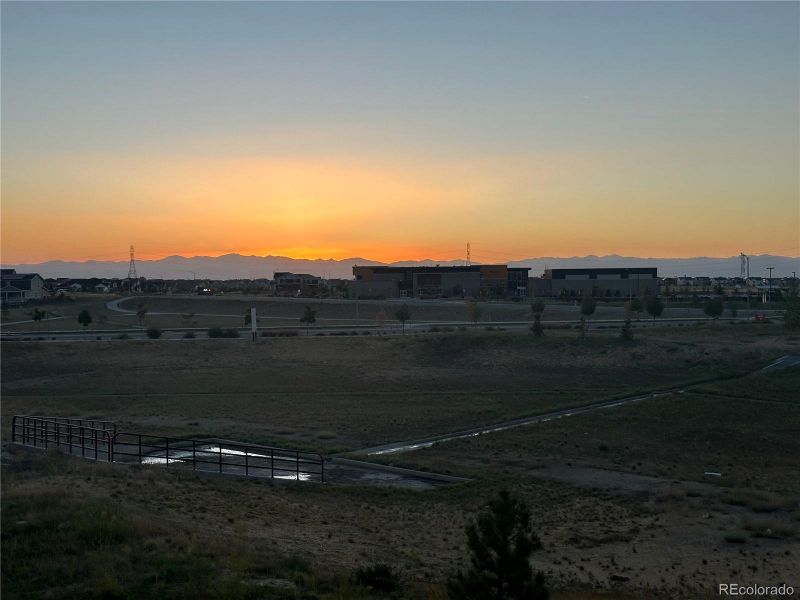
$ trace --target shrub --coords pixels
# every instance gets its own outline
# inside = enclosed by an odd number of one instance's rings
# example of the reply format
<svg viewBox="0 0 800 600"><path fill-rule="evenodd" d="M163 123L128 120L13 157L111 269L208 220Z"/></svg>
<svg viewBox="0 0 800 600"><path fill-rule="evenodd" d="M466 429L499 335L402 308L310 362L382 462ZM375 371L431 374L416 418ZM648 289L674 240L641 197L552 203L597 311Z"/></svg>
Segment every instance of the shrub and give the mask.
<svg viewBox="0 0 800 600"><path fill-rule="evenodd" d="M208 337L211 338L216 338L223 337L223 331L221 328L217 327L212 327L208 329Z"/></svg>
<svg viewBox="0 0 800 600"><path fill-rule="evenodd" d="M151 327L147 329L146 334L149 339L158 339L162 336L162 331L157 327Z"/></svg>
<svg viewBox="0 0 800 600"><path fill-rule="evenodd" d="M632 342L634 338L632 330L631 323L630 319L626 319L623 327L620 332L620 339L624 342Z"/></svg>
<svg viewBox="0 0 800 600"><path fill-rule="evenodd" d="M359 584L381 592L390 593L396 590L400 587L400 578L398 573L390 565L383 563L375 563L375 564L359 568L354 575L355 582Z"/></svg>
<svg viewBox="0 0 800 600"><path fill-rule="evenodd" d="M740 531L729 531L724 536L724 540L729 543L734 543L739 544L746 543L748 538L747 533Z"/></svg>
<svg viewBox="0 0 800 600"><path fill-rule="evenodd" d="M195 333L191 331L188 331L184 333L183 338L186 339L193 339L196 337Z"/></svg>
<svg viewBox="0 0 800 600"><path fill-rule="evenodd" d="M231 329L226 329L222 331L222 336L220 337L229 338L239 338L240 336L240 332L236 329L229 328Z"/></svg>
<svg viewBox="0 0 800 600"><path fill-rule="evenodd" d="M130 339L130 336L127 334L123 333L115 337L115 339L122 340Z"/></svg>

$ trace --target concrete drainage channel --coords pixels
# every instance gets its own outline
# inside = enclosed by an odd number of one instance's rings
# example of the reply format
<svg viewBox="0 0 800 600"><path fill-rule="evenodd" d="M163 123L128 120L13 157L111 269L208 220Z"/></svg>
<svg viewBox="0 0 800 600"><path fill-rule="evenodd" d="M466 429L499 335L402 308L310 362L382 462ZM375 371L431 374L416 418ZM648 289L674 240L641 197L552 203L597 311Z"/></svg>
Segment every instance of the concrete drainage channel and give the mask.
<svg viewBox="0 0 800 600"><path fill-rule="evenodd" d="M211 474L276 480L324 483L351 483L367 485L400 487L423 490L468 480L463 478L417 471L338 457L324 458L316 453L217 439L186 439L119 431L114 422L47 416L18 415L12 418L12 442L33 448L56 449L72 455L99 462L161 466Z"/></svg>

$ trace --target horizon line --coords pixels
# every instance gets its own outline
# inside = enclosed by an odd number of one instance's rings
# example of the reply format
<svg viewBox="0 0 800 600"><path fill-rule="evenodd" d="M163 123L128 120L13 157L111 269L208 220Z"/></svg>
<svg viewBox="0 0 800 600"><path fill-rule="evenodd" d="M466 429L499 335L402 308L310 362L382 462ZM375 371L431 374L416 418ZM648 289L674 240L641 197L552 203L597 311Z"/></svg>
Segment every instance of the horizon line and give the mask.
<svg viewBox="0 0 800 600"><path fill-rule="evenodd" d="M281 259L310 262L332 262L341 263L351 261L365 261L387 265L409 262L449 262L466 261L466 257L460 257L444 259L422 258L411 258L392 261L383 261L356 256L339 259L318 257L314 258L298 258L290 256L269 254L263 255L230 252L214 256L210 255L199 255L187 256L179 254L170 254L155 258L137 259L137 262L157 262L172 258L188 260L199 259L209 259L214 260L226 257L235 257L265 259ZM595 254L564 256L539 256L487 262L471 260L471 263L487 265L492 264L502 264L550 259L557 260L619 258L641 260L682 260L705 259L709 260L738 259L740 255L715 256L701 255L679 256L637 256L612 253L600 255ZM65 263L86 264L103 262L108 263L128 263L127 259L108 259L96 258L81 260L53 258L35 262L0 263L4 269L8 266L33 265L42 265L50 263ZM776 254L766 252L758 254L750 254L749 257L758 257L769 256L794 260L800 260L800 255L796 256Z"/></svg>

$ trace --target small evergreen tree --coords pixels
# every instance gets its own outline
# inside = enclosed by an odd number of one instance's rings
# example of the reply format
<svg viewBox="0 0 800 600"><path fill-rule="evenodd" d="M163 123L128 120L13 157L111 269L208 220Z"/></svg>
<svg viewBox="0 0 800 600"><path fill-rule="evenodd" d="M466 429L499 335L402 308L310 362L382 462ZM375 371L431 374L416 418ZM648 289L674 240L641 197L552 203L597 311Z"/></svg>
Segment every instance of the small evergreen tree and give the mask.
<svg viewBox="0 0 800 600"><path fill-rule="evenodd" d="M143 324L148 311L148 309L142 305L140 305L136 313L137 318L140 326L144 325Z"/></svg>
<svg viewBox="0 0 800 600"><path fill-rule="evenodd" d="M724 308L723 303L721 299L715 298L707 301L704 305L704 313L715 321L718 317L722 315Z"/></svg>
<svg viewBox="0 0 800 600"><path fill-rule="evenodd" d="M304 310L304 313L300 320L300 322L305 324L307 328L307 336L309 333L309 328L311 324L315 323L316 319L316 311L307 305Z"/></svg>
<svg viewBox="0 0 800 600"><path fill-rule="evenodd" d="M490 501L486 511L479 516L476 522L466 527L467 543L471 554L470 567L466 573L459 572L448 582L448 595L454 600L547 600L549 595L541 572L535 574L530 564L530 555L543 547L532 526L530 512L526 504L503 490L497 497Z"/></svg>
<svg viewBox="0 0 800 600"><path fill-rule="evenodd" d="M403 335L404 335L404 331L406 322L410 320L411 314L408 306L404 303L400 308L395 314L396 319L401 322Z"/></svg>
<svg viewBox="0 0 800 600"><path fill-rule="evenodd" d="M661 299L657 296L649 296L645 301L645 308L648 314L653 317L654 320L662 314L664 309L664 305Z"/></svg>
<svg viewBox="0 0 800 600"><path fill-rule="evenodd" d="M88 310L84 309L80 311L77 319L79 323L86 327L92 322L92 317Z"/></svg>

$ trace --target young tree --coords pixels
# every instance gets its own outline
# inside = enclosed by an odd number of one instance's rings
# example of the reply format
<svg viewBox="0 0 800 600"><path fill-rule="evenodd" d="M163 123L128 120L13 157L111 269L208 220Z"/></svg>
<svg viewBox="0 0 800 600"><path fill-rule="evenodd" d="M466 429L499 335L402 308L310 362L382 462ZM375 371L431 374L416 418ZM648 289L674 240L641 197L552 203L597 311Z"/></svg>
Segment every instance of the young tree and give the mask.
<svg viewBox="0 0 800 600"><path fill-rule="evenodd" d="M596 301L589 293L583 296L581 303L580 311L583 316L582 321L582 329L584 329L584 336L585 338L586 328L588 328L588 320L595 311L596 309Z"/></svg>
<svg viewBox="0 0 800 600"><path fill-rule="evenodd" d="M531 308L534 318L534 322L531 326L531 330L535 336L540 337L544 335L544 331L541 322L542 315L545 309L545 305L543 299L536 299L531 303Z"/></svg>
<svg viewBox="0 0 800 600"><path fill-rule="evenodd" d="M533 315L535 319L541 317L545 309L545 305L543 299L535 299L531 304L531 310Z"/></svg>
<svg viewBox="0 0 800 600"><path fill-rule="evenodd" d="M736 302L737 301L731 301L728 305L728 307L731 317L736 318L738 315L738 306Z"/></svg>
<svg viewBox="0 0 800 600"><path fill-rule="evenodd" d="M630 300L631 311L638 313L642 313L643 307L642 300L638 298L632 298L634 299Z"/></svg>
<svg viewBox="0 0 800 600"><path fill-rule="evenodd" d="M468 546L471 555L469 571L457 573L448 583L448 595L454 600L547 600L549 595L544 583L544 575L540 572L535 574L530 564L530 555L543 547L531 524L530 511L525 502L502 490L498 496L490 501L485 511L478 517L477 521L466 528Z"/></svg>
<svg viewBox="0 0 800 600"><path fill-rule="evenodd" d="M382 306L376 314L375 319L375 323L378 328L383 328L386 321L388 317L385 310Z"/></svg>
<svg viewBox="0 0 800 600"><path fill-rule="evenodd" d="M147 314L148 310L145 306L141 305L140 305L136 313L137 318L140 326L142 326L144 322L144 320Z"/></svg>
<svg viewBox="0 0 800 600"><path fill-rule="evenodd" d="M793 295L788 298L784 312L784 326L791 331L795 331L800 330L800 297Z"/></svg>
<svg viewBox="0 0 800 600"><path fill-rule="evenodd" d="M661 299L657 296L648 296L645 301L645 308L647 312L654 320L662 314L664 309L664 305Z"/></svg>
<svg viewBox="0 0 800 600"><path fill-rule="evenodd" d="M404 335L404 331L406 322L410 320L411 314L408 306L404 303L400 308L395 314L396 319L401 322L403 335Z"/></svg>
<svg viewBox="0 0 800 600"><path fill-rule="evenodd" d="M708 300L704 305L704 313L715 321L718 317L722 315L724 308L722 300L718 298Z"/></svg>
<svg viewBox="0 0 800 600"><path fill-rule="evenodd" d="M86 327L92 322L92 317L88 310L83 309L79 314L77 319L79 323Z"/></svg>
<svg viewBox="0 0 800 600"><path fill-rule="evenodd" d="M623 326L620 332L620 339L624 342L632 342L634 338L630 318L626 318Z"/></svg>
<svg viewBox="0 0 800 600"><path fill-rule="evenodd" d="M475 324L480 320L481 316L481 310L479 304L473 300L466 303L466 308L467 314L470 320Z"/></svg>
<svg viewBox="0 0 800 600"><path fill-rule="evenodd" d="M41 325L41 320L45 318L46 314L46 311L39 310L39 309L35 307L31 315L32 320L36 323L38 329Z"/></svg>
<svg viewBox="0 0 800 600"><path fill-rule="evenodd" d="M300 321L306 325L307 329L307 335L309 335L309 328L311 324L315 323L316 319L316 311L307 305L304 310L304 313L300 320Z"/></svg>
<svg viewBox="0 0 800 600"><path fill-rule="evenodd" d="M540 315L536 315L533 323L531 326L531 330L533 334L537 337L541 337L544 335L544 331L543 327L541 323L541 319Z"/></svg>

